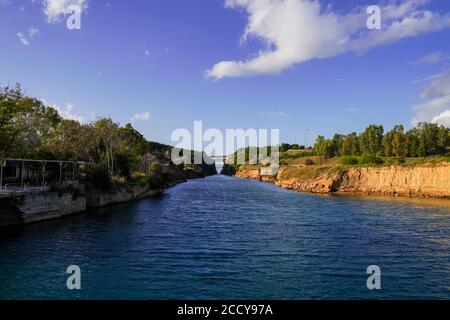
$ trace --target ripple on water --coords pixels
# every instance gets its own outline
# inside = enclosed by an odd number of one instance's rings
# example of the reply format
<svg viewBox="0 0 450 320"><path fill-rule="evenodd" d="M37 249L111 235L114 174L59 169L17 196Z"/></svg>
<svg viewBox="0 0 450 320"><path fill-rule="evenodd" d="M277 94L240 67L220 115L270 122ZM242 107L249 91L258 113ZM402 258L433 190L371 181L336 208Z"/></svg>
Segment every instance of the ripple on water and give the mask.
<svg viewBox="0 0 450 320"><path fill-rule="evenodd" d="M0 298L147 299L325 299L384 298L388 299L423 298L450 299L450 213L446 205L394 199L309 195L281 189L270 184L220 176L191 181L167 190L164 196L92 211L85 214L28 226L18 234L0 235ZM81 266L83 290L74 293L65 289L66 269L71 263ZM373 264L380 265L382 272L382 290L374 292L366 288L366 268Z"/></svg>

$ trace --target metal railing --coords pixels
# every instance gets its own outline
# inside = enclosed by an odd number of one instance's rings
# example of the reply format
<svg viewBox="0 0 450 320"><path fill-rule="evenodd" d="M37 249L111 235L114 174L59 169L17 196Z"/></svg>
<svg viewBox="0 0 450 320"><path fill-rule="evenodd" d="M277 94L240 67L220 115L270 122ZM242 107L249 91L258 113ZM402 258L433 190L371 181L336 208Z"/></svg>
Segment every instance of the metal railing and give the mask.
<svg viewBox="0 0 450 320"><path fill-rule="evenodd" d="M18 193L35 192L48 191L49 189L47 183L44 183L44 185L31 185L27 183L23 185L19 184L10 183L8 184L3 185L5 186L0 186L0 192L5 193Z"/></svg>

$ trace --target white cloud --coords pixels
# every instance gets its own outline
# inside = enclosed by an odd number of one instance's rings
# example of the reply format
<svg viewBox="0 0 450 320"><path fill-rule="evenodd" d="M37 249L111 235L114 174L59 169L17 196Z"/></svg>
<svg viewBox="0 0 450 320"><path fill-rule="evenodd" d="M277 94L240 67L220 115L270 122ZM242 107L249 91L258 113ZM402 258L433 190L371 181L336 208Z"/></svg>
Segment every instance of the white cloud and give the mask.
<svg viewBox="0 0 450 320"><path fill-rule="evenodd" d="M150 119L150 112L146 111L144 112L134 114L132 118L131 117L131 122L140 121L146 121Z"/></svg>
<svg viewBox="0 0 450 320"><path fill-rule="evenodd" d="M439 77L433 80L423 89L421 93L421 97L426 98L435 98L450 95L450 71L446 71L448 72L445 72Z"/></svg>
<svg viewBox="0 0 450 320"><path fill-rule="evenodd" d="M432 119L432 122L435 123L445 126L449 128L450 128L450 110L446 110Z"/></svg>
<svg viewBox="0 0 450 320"><path fill-rule="evenodd" d="M444 125L450 128L450 72L446 72L442 73L442 76L434 80L430 81L421 93L421 97L429 99L429 100L422 104L414 107L415 115L412 120L412 124L415 125L420 122L432 122Z"/></svg>
<svg viewBox="0 0 450 320"><path fill-rule="evenodd" d="M359 108L355 107L350 107L352 108L348 108L347 111L352 112L356 112L360 110Z"/></svg>
<svg viewBox="0 0 450 320"><path fill-rule="evenodd" d="M416 84L425 82L429 82L429 81L441 78L444 75L440 74L436 74L431 76L430 76L420 79L415 80L410 83L412 84Z"/></svg>
<svg viewBox="0 0 450 320"><path fill-rule="evenodd" d="M28 35L30 39L35 35L39 33L39 29L32 27L30 27L28 31Z"/></svg>
<svg viewBox="0 0 450 320"><path fill-rule="evenodd" d="M422 57L415 61L413 64L435 64L449 59L449 56L444 54L442 51L437 51Z"/></svg>
<svg viewBox="0 0 450 320"><path fill-rule="evenodd" d="M27 37L24 33L20 32L17 33L17 35L19 39L22 43L23 45L28 46L30 45L30 41L32 37L39 33L39 29L32 27L30 27L28 31L28 39Z"/></svg>
<svg viewBox="0 0 450 320"><path fill-rule="evenodd" d="M74 107L71 103L66 103L65 107L60 107L56 105L52 105L53 108L56 109L61 117L68 120L73 120L77 121L81 123L85 123L86 119L83 117L79 115L74 112Z"/></svg>
<svg viewBox="0 0 450 320"><path fill-rule="evenodd" d="M19 39L22 43L23 45L28 46L29 46L29 42L28 40L22 32L18 32L17 35Z"/></svg>
<svg viewBox="0 0 450 320"><path fill-rule="evenodd" d="M88 7L87 0L42 0L44 7L44 12L47 17L47 22L59 22L62 16L66 16L66 9L70 6L74 5L80 8L81 12L85 11Z"/></svg>
<svg viewBox="0 0 450 320"><path fill-rule="evenodd" d="M315 59L321 59L335 56L347 52L362 52L376 46L390 43L405 38L441 29L450 26L450 14L443 15L419 8L427 4L428 0L406 0L399 4L392 4L382 7L383 30L369 30L366 25L367 15L365 6L348 13L334 13L329 7L323 8L319 1L301 0L225 0L225 7L233 9L245 8L249 16L248 23L242 38L243 43L251 37L263 40L267 48L258 52L257 56L246 60L236 61L222 61L214 65L211 70L206 70L206 76L216 80L228 77L237 77L278 73L296 64Z"/></svg>

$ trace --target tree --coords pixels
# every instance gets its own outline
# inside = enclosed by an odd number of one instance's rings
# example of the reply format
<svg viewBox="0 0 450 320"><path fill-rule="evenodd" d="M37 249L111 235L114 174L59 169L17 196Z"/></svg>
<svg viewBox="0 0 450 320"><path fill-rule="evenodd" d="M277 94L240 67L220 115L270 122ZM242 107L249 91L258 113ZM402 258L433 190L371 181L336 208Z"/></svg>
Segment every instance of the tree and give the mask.
<svg viewBox="0 0 450 320"><path fill-rule="evenodd" d="M344 138L344 136L340 134L334 134L332 141L333 153L335 155L339 155L341 152L342 143Z"/></svg>
<svg viewBox="0 0 450 320"><path fill-rule="evenodd" d="M375 125L371 125L367 127L360 137L361 152L375 155L380 153L382 149L381 147L382 145L383 134L384 132L383 126L379 125L379 126Z"/></svg>
<svg viewBox="0 0 450 320"><path fill-rule="evenodd" d="M105 160L107 165L108 173L109 171L110 176L114 176L114 157L119 136L119 125L113 122L111 118L103 118L98 120L94 123L94 127L96 132L97 142L97 150L100 160Z"/></svg>
<svg viewBox="0 0 450 320"><path fill-rule="evenodd" d="M438 151L441 155L445 155L450 145L450 129L447 128L441 125L439 128L438 134L437 147Z"/></svg>
<svg viewBox="0 0 450 320"><path fill-rule="evenodd" d="M323 156L323 151L325 140L324 136L319 135L317 138L313 149L315 154Z"/></svg>
<svg viewBox="0 0 450 320"><path fill-rule="evenodd" d="M358 137L356 133L354 132L350 134L346 135L342 141L340 153L342 155L358 155L359 153Z"/></svg>
<svg viewBox="0 0 450 320"><path fill-rule="evenodd" d="M73 120L63 120L56 128L51 139L44 147L45 148L52 151L59 159L72 160L78 160L82 161L93 162L96 145L95 144L95 132L92 125L85 125Z"/></svg>
<svg viewBox="0 0 450 320"><path fill-rule="evenodd" d="M319 135L317 139L315 144L314 149L315 154L322 156L321 157L326 159L334 157L336 155L335 148L335 143L334 141L329 139L325 139L324 137Z"/></svg>
<svg viewBox="0 0 450 320"><path fill-rule="evenodd" d="M0 154L7 155L11 157L26 157L42 151L41 146L49 141L56 127L62 120L55 108L47 107L38 99L26 97L23 93L20 84L13 88L7 87L0 91Z"/></svg>
<svg viewBox="0 0 450 320"><path fill-rule="evenodd" d="M392 148L393 154L397 157L403 157L407 156L408 152L406 142L405 134L403 125L396 125L392 131L393 135Z"/></svg>

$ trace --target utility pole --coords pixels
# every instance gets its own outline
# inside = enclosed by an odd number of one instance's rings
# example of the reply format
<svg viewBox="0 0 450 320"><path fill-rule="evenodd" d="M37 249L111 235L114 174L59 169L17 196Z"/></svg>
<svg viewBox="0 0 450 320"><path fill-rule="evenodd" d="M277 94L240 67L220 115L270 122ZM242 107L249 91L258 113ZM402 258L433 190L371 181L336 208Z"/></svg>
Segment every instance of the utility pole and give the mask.
<svg viewBox="0 0 450 320"><path fill-rule="evenodd" d="M309 144L309 130L307 127L306 132L306 148L308 148Z"/></svg>

